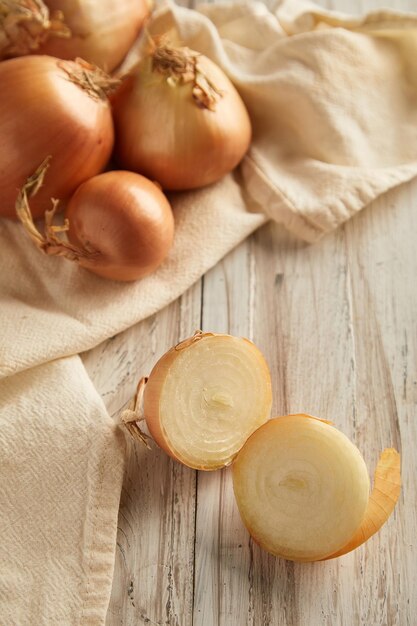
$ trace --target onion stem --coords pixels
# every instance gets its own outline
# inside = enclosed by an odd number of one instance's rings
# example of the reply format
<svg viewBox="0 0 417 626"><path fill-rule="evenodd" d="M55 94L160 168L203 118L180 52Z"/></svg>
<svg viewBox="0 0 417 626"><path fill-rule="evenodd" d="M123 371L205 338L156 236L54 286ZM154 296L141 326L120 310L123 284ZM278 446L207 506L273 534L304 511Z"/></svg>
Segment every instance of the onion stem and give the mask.
<svg viewBox="0 0 417 626"><path fill-rule="evenodd" d="M116 90L121 83L120 79L111 77L105 72L96 66L91 64L80 58L76 58L75 61L59 61L58 66L67 73L68 77L73 83L77 85L90 95L93 99L100 100L106 100L109 95Z"/></svg>
<svg viewBox="0 0 417 626"><path fill-rule="evenodd" d="M193 344L205 337L211 336L215 336L215 333L204 332L200 330L196 330L192 336L178 343L174 346L175 351L179 351L189 347Z"/></svg>
<svg viewBox="0 0 417 626"><path fill-rule="evenodd" d="M193 89L192 94L195 102L200 108L204 108L215 111L217 102L222 98L223 94L208 77L198 62L200 54L186 47L178 48L163 44L156 44L151 54L152 62L152 70L168 77L167 80L182 84L193 83Z"/></svg>

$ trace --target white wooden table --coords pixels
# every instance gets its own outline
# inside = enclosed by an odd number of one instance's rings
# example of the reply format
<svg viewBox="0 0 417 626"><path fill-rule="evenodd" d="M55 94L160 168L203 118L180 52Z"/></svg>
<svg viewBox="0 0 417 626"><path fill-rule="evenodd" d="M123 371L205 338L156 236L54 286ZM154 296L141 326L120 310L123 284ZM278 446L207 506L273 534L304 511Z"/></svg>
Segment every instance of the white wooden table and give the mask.
<svg viewBox="0 0 417 626"><path fill-rule="evenodd" d="M274 397L273 415L306 412L333 420L359 446L372 473L381 448L393 445L402 452L403 490L397 510L382 531L364 546L341 559L315 564L296 564L272 557L253 544L241 522L233 499L230 472L198 473L173 462L155 447L152 453L131 442L120 510L114 583L106 625L249 626L413 626L417 624L417 467L415 450L417 442L417 268L416 235L417 188L416 182L392 191L333 234L312 247L298 242L275 224L265 226L230 254L184 295L166 309L84 355L84 363L111 413L115 415L133 394L139 376L148 373L158 357L172 345L198 328L250 337L262 349L272 370ZM377 0L322 0L322 5L355 13L384 6ZM390 0L390 7L407 10L416 9L416 0Z"/></svg>

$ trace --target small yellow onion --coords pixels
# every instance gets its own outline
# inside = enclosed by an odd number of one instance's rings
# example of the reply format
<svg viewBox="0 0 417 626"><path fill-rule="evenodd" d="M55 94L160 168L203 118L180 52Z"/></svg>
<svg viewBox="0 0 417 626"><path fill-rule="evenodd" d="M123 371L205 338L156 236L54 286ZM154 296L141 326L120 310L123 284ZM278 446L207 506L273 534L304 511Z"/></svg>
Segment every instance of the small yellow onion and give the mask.
<svg viewBox="0 0 417 626"><path fill-rule="evenodd" d="M205 333L198 331L195 335L172 348L155 365L146 384L143 396L143 409L148 429L159 446L173 458L190 467L205 470L214 470L229 464L252 432L269 418L271 406L271 381L268 367L262 354L250 340L223 334ZM133 421L138 417L133 414Z"/></svg>
<svg viewBox="0 0 417 626"><path fill-rule="evenodd" d="M196 188L215 182L238 165L249 147L251 132L250 120L244 104L235 88L220 68L204 56L187 48L175 48L162 43L154 45L151 51L139 64L114 98L114 115L117 134L116 154L121 166L141 173L157 181L166 189L181 190Z"/></svg>
<svg viewBox="0 0 417 626"><path fill-rule="evenodd" d="M77 263L82 267L104 278L122 281L136 280L153 272L166 257L172 244L174 232L174 219L168 200L157 186L146 178L132 172L112 171L93 177L80 186L70 200L66 209L64 226L53 226L55 208L46 212L45 235L39 232L32 219L29 206L29 197L40 185L46 172L46 163L32 176L19 195L17 206L18 215L35 244L48 256L62 256ZM67 234L68 241L62 238L63 231Z"/></svg>
<svg viewBox="0 0 417 626"><path fill-rule="evenodd" d="M111 154L114 140L114 132L110 104L105 94L114 87L115 81L98 69L81 61L64 61L48 56L30 56L11 59L0 63L0 216L16 219L15 204L18 191L46 157L52 156L50 172L47 180L33 199L32 212L35 218L42 216L51 198L67 199L81 183L100 172L106 164Z"/></svg>
<svg viewBox="0 0 417 626"><path fill-rule="evenodd" d="M109 72L118 66L124 58L132 45L149 12L151 4L151 0L44 0L51 12L59 11L63 14L65 23L69 28L71 36L67 38L50 37L45 44L41 46L40 52L65 59L72 59L76 57L81 57Z"/></svg>
<svg viewBox="0 0 417 626"><path fill-rule="evenodd" d="M360 452L347 437L327 422L305 415L291 415L273 419L258 429L246 442L233 463L233 483L235 495L242 520L256 542L263 548L275 555L293 561L313 561L336 557L355 549L381 527L391 513L399 496L400 486L399 454L391 449L384 451L376 472L374 489L370 497L368 472Z"/></svg>

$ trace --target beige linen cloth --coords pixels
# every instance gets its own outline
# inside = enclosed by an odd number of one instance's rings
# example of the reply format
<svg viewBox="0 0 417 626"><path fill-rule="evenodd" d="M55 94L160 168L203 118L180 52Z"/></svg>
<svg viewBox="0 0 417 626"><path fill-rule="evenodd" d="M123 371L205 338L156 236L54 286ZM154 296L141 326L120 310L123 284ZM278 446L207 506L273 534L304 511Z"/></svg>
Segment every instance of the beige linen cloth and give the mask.
<svg viewBox="0 0 417 626"><path fill-rule="evenodd" d="M325 12L313 5L283 0L272 13L259 3L206 6L194 12L169 5L158 12L151 27L154 34L177 27L177 35L185 44L208 55L223 67L242 93L253 122L253 144L240 169L208 189L172 196L176 225L176 241L168 260L153 276L133 284L107 282L59 258L45 258L30 244L19 225L0 219L0 592L0 624L22 626L103 624L111 590L118 507L124 463L124 436L111 420L76 354L127 328L175 299L225 254L270 217L310 242L338 226L383 192L417 175L417 17L383 11L359 20Z"/></svg>

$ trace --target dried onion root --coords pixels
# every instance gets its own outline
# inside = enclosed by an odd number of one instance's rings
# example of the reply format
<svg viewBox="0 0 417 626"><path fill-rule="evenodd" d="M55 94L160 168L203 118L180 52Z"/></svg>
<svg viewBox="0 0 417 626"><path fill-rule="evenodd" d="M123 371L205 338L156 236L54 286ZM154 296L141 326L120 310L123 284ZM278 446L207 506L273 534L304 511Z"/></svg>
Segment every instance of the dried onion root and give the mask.
<svg viewBox="0 0 417 626"><path fill-rule="evenodd" d="M45 226L43 234L34 222L29 203L43 185L50 159L46 159L26 182L18 194L16 205L16 213L34 244L46 255L63 257L104 278L126 282L140 279L153 272L165 259L173 242L174 230L174 219L168 200L155 184L138 174L121 171L109 171L91 178L79 186L69 201L65 213L64 225L54 224L55 213L59 203L57 199L52 200L52 209L45 211Z"/></svg>
<svg viewBox="0 0 417 626"><path fill-rule="evenodd" d="M25 55L37 50L51 35L67 39L70 35L70 31L63 22L63 15L61 11L51 11L42 0L0 0L0 59Z"/></svg>
<svg viewBox="0 0 417 626"><path fill-rule="evenodd" d="M272 400L270 373L264 357L257 347L249 340L222 334L204 333L199 331L193 337L182 342L170 350L157 362L150 375L144 391L144 414L149 431L159 446L175 459L192 468L206 470L214 470L228 465L251 434L269 418Z"/></svg>
<svg viewBox="0 0 417 626"><path fill-rule="evenodd" d="M376 472L374 490L369 497L369 479L367 469L361 454L348 438L327 422L305 415L292 415L273 419L256 431L245 444L233 463L233 477L234 491L242 519L255 541L263 548L275 555L290 560L304 562L336 557L355 549L381 527L389 517L399 496L400 484L399 454L394 450L384 450Z"/></svg>

